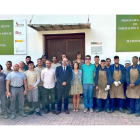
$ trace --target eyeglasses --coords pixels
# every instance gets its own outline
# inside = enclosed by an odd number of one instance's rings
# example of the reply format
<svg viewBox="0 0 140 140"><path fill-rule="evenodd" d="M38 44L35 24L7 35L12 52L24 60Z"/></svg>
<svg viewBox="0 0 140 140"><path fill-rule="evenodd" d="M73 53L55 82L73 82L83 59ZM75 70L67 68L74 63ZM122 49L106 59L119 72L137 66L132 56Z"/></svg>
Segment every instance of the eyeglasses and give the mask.
<svg viewBox="0 0 140 140"><path fill-rule="evenodd" d="M92 60L90 58L86 58L86 60Z"/></svg>

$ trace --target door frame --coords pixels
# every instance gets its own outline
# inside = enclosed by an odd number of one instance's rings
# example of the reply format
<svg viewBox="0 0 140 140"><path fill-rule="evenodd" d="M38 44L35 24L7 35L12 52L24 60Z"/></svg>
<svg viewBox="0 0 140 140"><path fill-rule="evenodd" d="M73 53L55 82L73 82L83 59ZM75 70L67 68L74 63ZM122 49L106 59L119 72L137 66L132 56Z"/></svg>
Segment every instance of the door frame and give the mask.
<svg viewBox="0 0 140 140"><path fill-rule="evenodd" d="M47 40L60 39L83 39L83 49L84 47L83 52L84 56L83 57L85 56L85 33L69 33L65 34L45 34L44 37L44 48L45 54L47 57L48 59L48 52L47 54L48 49Z"/></svg>

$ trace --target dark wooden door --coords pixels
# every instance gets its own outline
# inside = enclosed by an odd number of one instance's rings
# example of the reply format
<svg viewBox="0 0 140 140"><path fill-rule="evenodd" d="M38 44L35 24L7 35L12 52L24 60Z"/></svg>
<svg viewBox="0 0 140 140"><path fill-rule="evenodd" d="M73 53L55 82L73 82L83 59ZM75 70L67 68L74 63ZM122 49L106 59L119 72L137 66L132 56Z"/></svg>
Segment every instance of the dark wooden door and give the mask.
<svg viewBox="0 0 140 140"><path fill-rule="evenodd" d="M62 53L66 53L66 54L68 58L71 62L76 59L76 53L79 52L82 54L82 59L84 59L85 55L85 35L83 34L69 34L65 35L49 35L51 36L47 35L45 37L45 53L48 59L51 59L52 56L55 55L59 58L57 59L60 60L61 56Z"/></svg>

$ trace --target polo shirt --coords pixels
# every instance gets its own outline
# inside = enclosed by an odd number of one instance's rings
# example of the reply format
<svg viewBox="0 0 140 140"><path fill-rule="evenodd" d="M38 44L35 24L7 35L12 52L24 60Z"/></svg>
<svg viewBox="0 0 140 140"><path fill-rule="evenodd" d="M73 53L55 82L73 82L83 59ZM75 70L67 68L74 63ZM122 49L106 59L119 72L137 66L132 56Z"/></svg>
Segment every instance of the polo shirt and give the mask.
<svg viewBox="0 0 140 140"><path fill-rule="evenodd" d="M96 73L96 69L95 65L90 63L90 64L91 65L83 64L81 68L83 75L83 84L94 84L94 73Z"/></svg>

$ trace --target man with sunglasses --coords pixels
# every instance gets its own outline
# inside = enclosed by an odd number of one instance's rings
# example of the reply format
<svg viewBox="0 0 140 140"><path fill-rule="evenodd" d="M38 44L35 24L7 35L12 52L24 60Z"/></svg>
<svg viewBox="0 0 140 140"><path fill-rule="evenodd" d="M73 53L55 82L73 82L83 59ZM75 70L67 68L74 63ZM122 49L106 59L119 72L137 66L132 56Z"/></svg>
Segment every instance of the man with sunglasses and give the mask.
<svg viewBox="0 0 140 140"><path fill-rule="evenodd" d="M94 83L94 79L96 71L96 69L95 65L91 63L91 57L90 55L86 55L86 63L82 65L81 69L83 73L83 80L84 96L84 103L85 107L84 112L86 113L88 110L89 107L91 114L93 111L93 95Z"/></svg>

